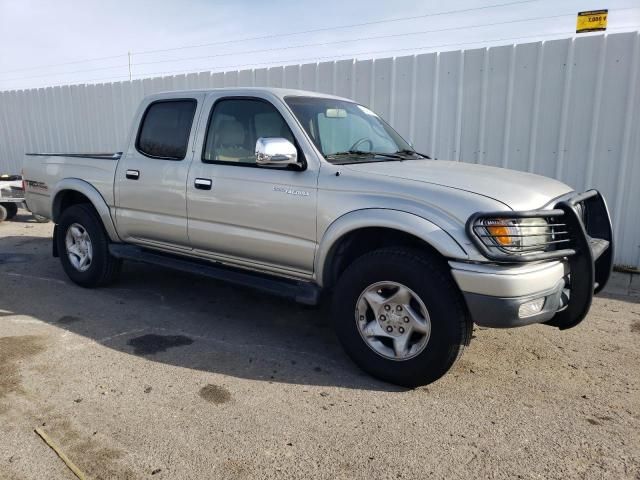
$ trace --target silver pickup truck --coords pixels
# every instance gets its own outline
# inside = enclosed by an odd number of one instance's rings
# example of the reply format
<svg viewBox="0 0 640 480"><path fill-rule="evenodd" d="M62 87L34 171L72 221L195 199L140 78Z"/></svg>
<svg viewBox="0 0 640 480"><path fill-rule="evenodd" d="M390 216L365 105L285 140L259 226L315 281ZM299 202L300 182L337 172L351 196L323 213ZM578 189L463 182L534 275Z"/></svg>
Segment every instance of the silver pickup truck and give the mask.
<svg viewBox="0 0 640 480"><path fill-rule="evenodd" d="M53 248L70 280L84 287L104 286L116 278L123 260L147 262L224 280L315 305L330 295L334 328L347 353L362 369L379 378L408 387L433 382L449 370L470 340L473 325L501 328L543 323L566 330L584 320L594 295L604 287L611 273L613 254L611 222L604 199L595 189L579 194L563 183L536 175L480 165L430 159L417 151L373 111L348 99L297 90L236 88L162 93L145 98L138 109L123 153L27 153L24 170L28 208L55 221Z"/></svg>

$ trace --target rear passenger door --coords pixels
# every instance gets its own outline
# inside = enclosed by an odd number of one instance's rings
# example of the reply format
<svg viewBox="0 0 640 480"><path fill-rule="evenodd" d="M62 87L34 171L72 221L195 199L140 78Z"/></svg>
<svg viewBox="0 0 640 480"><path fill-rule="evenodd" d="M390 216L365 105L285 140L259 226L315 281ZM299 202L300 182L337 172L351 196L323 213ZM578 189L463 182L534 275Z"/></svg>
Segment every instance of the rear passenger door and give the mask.
<svg viewBox="0 0 640 480"><path fill-rule="evenodd" d="M137 132L133 133L128 150L118 164L115 181L116 215L117 229L121 237L128 242L175 249L189 249L187 230L186 197L186 182L190 163L193 157L193 148L197 125L197 120L204 94L196 94L177 98L155 98L140 107L135 124L139 126Z"/></svg>
<svg viewBox="0 0 640 480"><path fill-rule="evenodd" d="M316 237L316 212L318 164L314 156L304 151L308 147L302 135L295 136L293 132L299 129L293 121L286 121L284 116L293 117L277 98L245 97L218 97L214 94L206 101L202 124L207 126L199 136L198 144L203 145L194 158L187 185L189 238L196 254L233 264L306 278L312 274ZM284 137L296 145L299 159L304 158L307 166L304 170L282 169L257 166L255 159L255 143L259 137ZM208 115L208 122L204 122L204 115Z"/></svg>

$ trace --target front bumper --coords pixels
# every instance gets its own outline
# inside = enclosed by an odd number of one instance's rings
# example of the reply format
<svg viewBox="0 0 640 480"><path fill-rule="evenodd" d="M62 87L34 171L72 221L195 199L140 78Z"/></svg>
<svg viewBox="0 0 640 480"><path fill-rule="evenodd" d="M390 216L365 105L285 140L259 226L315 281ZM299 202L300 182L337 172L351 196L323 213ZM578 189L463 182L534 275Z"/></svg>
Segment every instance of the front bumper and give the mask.
<svg viewBox="0 0 640 480"><path fill-rule="evenodd" d="M495 328L509 328L550 321L566 304L566 296L564 295L565 281L561 279L556 286L549 290L535 293L526 296L512 297L496 297L467 292L464 295L467 305L473 316L474 322L481 326ZM525 316L520 316L520 307L530 302L543 298L542 309L537 313Z"/></svg>
<svg viewBox="0 0 640 480"><path fill-rule="evenodd" d="M450 262L454 279L462 291L468 308L475 323L481 326L496 328L507 328L549 321L564 304L567 300L563 296L566 285L566 278L569 272L568 261L553 261L528 265L515 266L470 264L459 262ZM519 311L521 305L539 298L544 298L544 304L537 314L520 318Z"/></svg>
<svg viewBox="0 0 640 480"><path fill-rule="evenodd" d="M598 191L592 190L558 202L554 207L555 219L561 218L569 232L570 242L563 250L549 250L543 254L515 256L510 264L509 257L501 253L492 258L492 253L487 252L487 256L495 260L496 264L467 264L459 262L450 262L452 273L465 298L470 313L475 323L482 326L503 328L520 326L535 323L546 323L562 329L570 328L580 323L587 315L594 295L603 289L611 274L613 262L613 244L611 222L605 200ZM541 309L533 315L522 315L520 308L524 303L544 298ZM513 212L514 216L545 216L545 211L533 212ZM584 219L578 211L578 205L587 211ZM468 232L473 240L473 228L468 227ZM503 212L485 215L510 215Z"/></svg>

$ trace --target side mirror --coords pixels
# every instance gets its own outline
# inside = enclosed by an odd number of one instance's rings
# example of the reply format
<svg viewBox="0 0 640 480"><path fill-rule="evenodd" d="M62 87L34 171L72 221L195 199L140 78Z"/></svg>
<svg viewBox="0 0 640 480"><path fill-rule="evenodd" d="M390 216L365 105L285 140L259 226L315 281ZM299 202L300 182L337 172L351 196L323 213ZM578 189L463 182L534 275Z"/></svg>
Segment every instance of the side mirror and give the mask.
<svg viewBox="0 0 640 480"><path fill-rule="evenodd" d="M256 142L255 152L256 160L256 164L260 166L271 167L286 167L290 165L295 165L299 166L297 159L297 149L290 141L284 138L270 138L260 137Z"/></svg>

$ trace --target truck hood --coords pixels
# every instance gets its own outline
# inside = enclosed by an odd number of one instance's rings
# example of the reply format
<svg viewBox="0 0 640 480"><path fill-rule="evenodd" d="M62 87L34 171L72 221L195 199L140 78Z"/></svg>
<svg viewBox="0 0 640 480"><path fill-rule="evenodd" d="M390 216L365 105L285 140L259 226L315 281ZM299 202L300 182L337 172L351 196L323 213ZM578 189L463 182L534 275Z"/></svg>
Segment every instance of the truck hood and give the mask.
<svg viewBox="0 0 640 480"><path fill-rule="evenodd" d="M406 160L344 165L345 168L358 172L433 184L471 192L499 201L514 210L528 210L543 207L553 199L572 191L570 187L556 180L533 174L496 167L451 161L435 160Z"/></svg>

